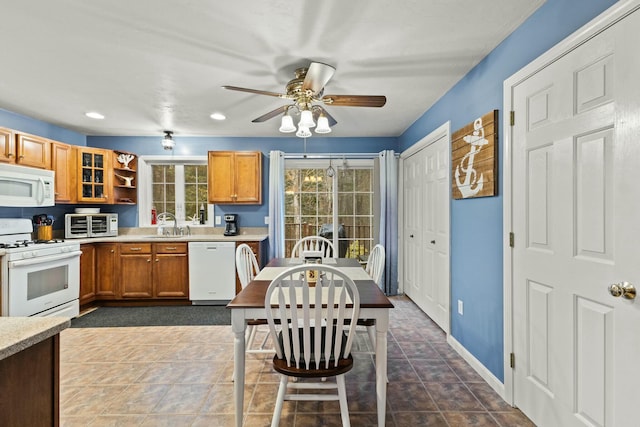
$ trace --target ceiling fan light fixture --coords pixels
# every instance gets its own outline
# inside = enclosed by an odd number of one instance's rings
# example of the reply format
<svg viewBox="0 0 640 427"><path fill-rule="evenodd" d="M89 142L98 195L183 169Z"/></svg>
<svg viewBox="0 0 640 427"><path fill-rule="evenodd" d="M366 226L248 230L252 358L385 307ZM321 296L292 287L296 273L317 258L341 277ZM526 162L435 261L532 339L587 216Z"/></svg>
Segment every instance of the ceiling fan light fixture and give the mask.
<svg viewBox="0 0 640 427"><path fill-rule="evenodd" d="M301 115L300 122L298 123L298 127L301 128L303 127L308 129L314 127L315 127L315 123L313 120L313 116L311 111L309 110L302 110Z"/></svg>
<svg viewBox="0 0 640 427"><path fill-rule="evenodd" d="M312 135L312 134L308 128L303 126L299 126L297 133L296 131L296 136L301 138L305 138L313 136Z"/></svg>
<svg viewBox="0 0 640 427"><path fill-rule="evenodd" d="M283 133L288 133L295 132L296 128L293 123L293 118L288 114L284 114L281 121L281 127L280 125L279 131Z"/></svg>
<svg viewBox="0 0 640 427"><path fill-rule="evenodd" d="M172 138L172 131L164 131L165 134L162 140L162 146L164 150L172 150L175 146L175 142Z"/></svg>
<svg viewBox="0 0 640 427"><path fill-rule="evenodd" d="M317 127L315 129L315 133L322 134L330 133L331 129L329 125L328 118L323 114L321 114L318 119L317 123Z"/></svg>

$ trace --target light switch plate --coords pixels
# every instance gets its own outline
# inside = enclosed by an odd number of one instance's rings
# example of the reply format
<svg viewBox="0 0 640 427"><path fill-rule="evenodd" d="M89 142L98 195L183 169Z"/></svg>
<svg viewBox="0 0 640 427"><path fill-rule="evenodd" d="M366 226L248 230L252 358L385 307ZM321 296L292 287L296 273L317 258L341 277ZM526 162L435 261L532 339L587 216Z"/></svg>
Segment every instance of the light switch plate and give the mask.
<svg viewBox="0 0 640 427"><path fill-rule="evenodd" d="M215 224L217 225L221 225L221 216L215 216Z"/></svg>
<svg viewBox="0 0 640 427"><path fill-rule="evenodd" d="M270 217L266 216L264 218L264 223L268 225L269 223L269 218Z"/></svg>

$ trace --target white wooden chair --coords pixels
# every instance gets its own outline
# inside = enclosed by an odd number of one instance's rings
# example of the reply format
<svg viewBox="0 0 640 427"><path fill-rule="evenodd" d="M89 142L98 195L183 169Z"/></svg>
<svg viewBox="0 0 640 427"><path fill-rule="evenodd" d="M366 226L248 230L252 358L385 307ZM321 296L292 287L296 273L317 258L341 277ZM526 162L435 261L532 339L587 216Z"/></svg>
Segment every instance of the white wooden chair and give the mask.
<svg viewBox="0 0 640 427"><path fill-rule="evenodd" d="M302 258L305 251L319 251L323 253L322 258L337 258L338 254L334 249L334 247L331 241L321 236L307 236L298 241L294 246L291 253L291 258Z"/></svg>
<svg viewBox="0 0 640 427"><path fill-rule="evenodd" d="M385 266L385 248L380 244L376 244L370 251L365 268L365 270L376 284L380 286ZM375 329L375 321L372 319L361 319L356 323L360 326L365 326L369 341L371 350L367 351L357 351L358 353L375 354L375 346L376 342Z"/></svg>
<svg viewBox="0 0 640 427"><path fill-rule="evenodd" d="M339 401L343 426L350 426L344 376L353 366L353 359L350 353L360 306L359 294L354 282L338 269L327 265L307 264L288 269L274 279L266 292L265 303L267 310L267 319L276 354L273 360L274 368L281 376L271 427L278 427L284 400ZM337 394L303 394L302 391L314 389L337 389ZM316 270L318 279L315 286L310 287L306 280L308 270ZM315 379L316 382L289 382L289 377ZM318 379L336 377L335 383L331 381L317 382ZM288 393L288 387L299 392ZM290 310L294 306L298 306L299 310Z"/></svg>
<svg viewBox="0 0 640 427"><path fill-rule="evenodd" d="M260 271L260 268L252 249L246 244L240 244L236 250L236 270L243 290ZM245 337L245 348L247 354L274 354L274 349L265 348L266 342L269 336L266 330L263 340L258 348L253 348L256 335L259 326L268 324L266 319L254 319L248 321Z"/></svg>

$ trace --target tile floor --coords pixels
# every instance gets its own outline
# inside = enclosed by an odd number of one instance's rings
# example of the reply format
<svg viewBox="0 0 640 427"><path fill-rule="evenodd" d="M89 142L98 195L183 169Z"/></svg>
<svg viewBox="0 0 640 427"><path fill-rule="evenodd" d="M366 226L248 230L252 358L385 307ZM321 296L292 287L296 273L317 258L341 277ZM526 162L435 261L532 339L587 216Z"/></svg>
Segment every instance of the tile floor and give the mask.
<svg viewBox="0 0 640 427"><path fill-rule="evenodd" d="M61 427L79 426L232 426L234 422L231 375L233 368L232 334L229 326L175 326L171 327L102 328L68 329L61 333ZM403 427L432 426L534 426L520 411L509 406L446 343L444 333L406 297L394 297L390 323L387 410L387 426ZM273 371L268 356L247 355L247 372L245 398L245 426L269 426L279 378ZM351 426L371 426L376 424L375 373L371 356L362 354L357 356L355 367L346 377ZM338 402L285 402L280 426L341 426ZM363 334L360 345L368 344Z"/></svg>

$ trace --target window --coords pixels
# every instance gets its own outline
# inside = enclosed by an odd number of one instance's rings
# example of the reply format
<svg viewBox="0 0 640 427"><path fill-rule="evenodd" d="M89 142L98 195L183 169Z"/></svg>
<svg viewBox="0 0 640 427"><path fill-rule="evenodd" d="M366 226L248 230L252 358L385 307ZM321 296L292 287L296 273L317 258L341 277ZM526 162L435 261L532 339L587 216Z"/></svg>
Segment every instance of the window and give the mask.
<svg viewBox="0 0 640 427"><path fill-rule="evenodd" d="M294 244L301 238L311 235L320 235L333 241L334 247L338 248L339 256L365 259L373 245L374 237L374 216L373 197L374 181L373 160L352 160L344 167L339 167L332 178L325 175L328 162L313 160L287 160L285 167L285 254L290 254Z"/></svg>
<svg viewBox="0 0 640 427"><path fill-rule="evenodd" d="M199 224L198 217L200 206L205 205L205 223L212 226L213 206L207 204L207 157L186 157L182 158L148 157L142 156L139 160L139 226L151 226L151 210L154 206L158 214L168 212L176 216L179 223L194 224Z"/></svg>

